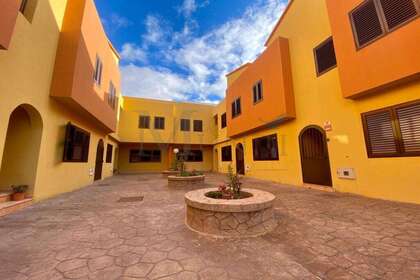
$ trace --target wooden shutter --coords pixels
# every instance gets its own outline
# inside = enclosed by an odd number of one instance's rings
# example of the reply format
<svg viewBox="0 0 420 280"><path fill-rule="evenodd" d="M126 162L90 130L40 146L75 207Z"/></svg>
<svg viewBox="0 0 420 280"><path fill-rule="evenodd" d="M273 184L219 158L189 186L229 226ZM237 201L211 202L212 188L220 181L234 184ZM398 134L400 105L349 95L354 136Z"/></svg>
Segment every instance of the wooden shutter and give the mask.
<svg viewBox="0 0 420 280"><path fill-rule="evenodd" d="M390 156L398 154L398 148L393 127L392 116L392 111L389 109L387 109L382 111L364 114L363 116L364 122L364 126L367 148L369 157L375 157Z"/></svg>
<svg viewBox="0 0 420 280"><path fill-rule="evenodd" d="M315 57L317 69L317 74L320 75L326 72L331 69L337 65L336 57L332 36L315 48Z"/></svg>
<svg viewBox="0 0 420 280"><path fill-rule="evenodd" d="M402 146L404 153L413 153L420 154L420 103L417 104L396 108L396 113L398 120L400 130Z"/></svg>
<svg viewBox="0 0 420 280"><path fill-rule="evenodd" d="M400 25L417 16L418 14L416 4L417 6L416 0L380 0L380 2L383 12L388 29L392 29Z"/></svg>
<svg viewBox="0 0 420 280"><path fill-rule="evenodd" d="M374 1L372 0L366 2L357 8L351 13L352 23L358 47L360 47L372 41L382 35L384 32Z"/></svg>

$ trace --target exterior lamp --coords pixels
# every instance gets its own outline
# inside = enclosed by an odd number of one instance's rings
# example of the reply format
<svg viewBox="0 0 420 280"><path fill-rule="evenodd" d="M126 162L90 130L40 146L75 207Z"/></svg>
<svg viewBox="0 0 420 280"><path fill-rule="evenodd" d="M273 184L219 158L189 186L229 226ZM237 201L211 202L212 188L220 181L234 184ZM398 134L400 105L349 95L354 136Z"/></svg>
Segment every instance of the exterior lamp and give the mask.
<svg viewBox="0 0 420 280"><path fill-rule="evenodd" d="M174 154L178 154L179 153L179 149L178 148L174 148L173 150Z"/></svg>

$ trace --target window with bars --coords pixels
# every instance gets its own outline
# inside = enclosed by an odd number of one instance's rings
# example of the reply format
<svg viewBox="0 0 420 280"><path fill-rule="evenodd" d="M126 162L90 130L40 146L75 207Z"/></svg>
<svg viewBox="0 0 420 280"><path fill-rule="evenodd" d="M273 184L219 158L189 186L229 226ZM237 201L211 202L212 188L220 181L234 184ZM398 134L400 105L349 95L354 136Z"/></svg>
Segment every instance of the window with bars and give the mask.
<svg viewBox="0 0 420 280"><path fill-rule="evenodd" d="M227 125L226 113L223 113L221 116L221 129L225 128Z"/></svg>
<svg viewBox="0 0 420 280"><path fill-rule="evenodd" d="M150 127L150 117L148 116L140 116L139 119L139 128L144 129L149 129Z"/></svg>
<svg viewBox="0 0 420 280"><path fill-rule="evenodd" d="M387 33L392 31L420 15L420 5L418 0L367 0L351 12L350 13L350 18L357 47L361 48L376 40Z"/></svg>
<svg viewBox="0 0 420 280"><path fill-rule="evenodd" d="M333 41L332 37L330 37L314 49L315 62L316 66L317 75L319 76L323 74L336 67L337 64Z"/></svg>
<svg viewBox="0 0 420 280"><path fill-rule="evenodd" d="M178 154L177 155L178 159L182 159L186 162L202 162L203 160L203 154L202 150L180 150Z"/></svg>
<svg viewBox="0 0 420 280"><path fill-rule="evenodd" d="M181 119L180 122L180 127L181 131L190 131L190 120L188 119Z"/></svg>
<svg viewBox="0 0 420 280"><path fill-rule="evenodd" d="M260 102L263 98L263 92L262 81L258 81L253 87L253 100L254 104Z"/></svg>
<svg viewBox="0 0 420 280"><path fill-rule="evenodd" d="M66 127L66 133L65 138L63 158L63 162L87 162L88 160L89 149L90 139L90 133L69 123Z"/></svg>
<svg viewBox="0 0 420 280"><path fill-rule="evenodd" d="M129 162L131 163L148 162L161 162L161 151L159 150L147 150L133 149L135 150L130 150Z"/></svg>
<svg viewBox="0 0 420 280"><path fill-rule="evenodd" d="M103 64L99 56L97 54L96 59L94 75L94 80L97 85L101 85L102 79Z"/></svg>
<svg viewBox="0 0 420 280"><path fill-rule="evenodd" d="M362 119L368 156L369 158L386 157L420 156L420 100L414 102L398 105L362 114Z"/></svg>
<svg viewBox="0 0 420 280"><path fill-rule="evenodd" d="M111 144L107 144L106 157L106 163L112 163L113 147Z"/></svg>
<svg viewBox="0 0 420 280"><path fill-rule="evenodd" d="M232 118L234 118L240 115L241 113L241 100L242 99L238 98L233 102L232 103Z"/></svg>
<svg viewBox="0 0 420 280"><path fill-rule="evenodd" d="M193 128L194 132L202 132L203 130L203 121L201 120L194 120L193 124Z"/></svg>
<svg viewBox="0 0 420 280"><path fill-rule="evenodd" d="M253 140L253 157L254 161L272 161L280 159L279 158L278 153L278 149L277 134L267 136L254 139Z"/></svg>
<svg viewBox="0 0 420 280"><path fill-rule="evenodd" d="M222 147L221 151L222 161L226 162L228 161L232 161L232 147L230 146L224 146L226 147Z"/></svg>

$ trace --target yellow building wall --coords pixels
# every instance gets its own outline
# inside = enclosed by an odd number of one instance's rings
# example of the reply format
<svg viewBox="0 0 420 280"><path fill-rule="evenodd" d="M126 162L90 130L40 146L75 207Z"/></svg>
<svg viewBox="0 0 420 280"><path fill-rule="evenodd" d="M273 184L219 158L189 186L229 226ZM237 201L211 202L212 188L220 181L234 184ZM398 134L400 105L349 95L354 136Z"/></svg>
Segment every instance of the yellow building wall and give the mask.
<svg viewBox="0 0 420 280"><path fill-rule="evenodd" d="M94 182L91 173L95 166L96 148L99 139L105 139L105 133L98 129L95 123L87 122L84 117L50 98L50 89L59 35L67 1L63 0L39 1L32 22L28 21L23 15L19 14L10 47L7 51L0 51L0 100L1 107L0 114L0 157L2 159L9 117L15 108L22 104L30 104L38 111L42 119L43 128L35 181L33 195L36 200L44 199L63 192L71 191ZM88 163L62 163L65 130L65 126L69 121L91 133L89 159ZM103 171L104 177L111 175L108 171ZM15 184L22 184L16 180Z"/></svg>
<svg viewBox="0 0 420 280"><path fill-rule="evenodd" d="M146 143L168 143L191 144L213 144L214 138L214 124L212 116L214 108L212 105L164 101L139 98L124 97L124 109L120 115L119 134L120 141L126 143L135 143L139 142ZM139 118L141 115L150 116L150 129L139 129ZM165 130L160 130L154 129L154 117L165 117ZM190 126L191 130L187 132L180 131L180 119L190 119ZM203 132L193 132L193 120L203 120Z"/></svg>
<svg viewBox="0 0 420 280"><path fill-rule="evenodd" d="M298 137L302 129L309 125L317 125L323 127L324 122L331 121L333 130L326 134L329 140L328 145L333 183L335 189L342 192L349 192L371 197L408 202L420 203L420 193L419 188L420 176L418 172L420 164L420 157L388 158L369 159L367 156L361 119L361 113L417 99L419 98L420 83L416 82L384 91L375 95L355 100L347 100L342 97L337 68L319 77L316 76L313 49L331 35L326 8L323 0L306 1L302 0L295 0L275 33L273 40L279 35L289 39L292 70L297 115L296 120L286 123L275 128L264 130L238 138L232 140L233 167L235 164L235 146L239 141L244 145L245 155L246 175L259 178L277 181L282 183L298 185L303 185ZM254 162L252 156L252 138L278 133L280 161L272 161ZM356 180L339 179L336 173L337 169L343 167L355 168ZM219 154L219 170L225 171L226 163L221 163ZM215 147L220 151L221 144ZM300 20L305 17L305 21Z"/></svg>
<svg viewBox="0 0 420 280"><path fill-rule="evenodd" d="M119 160L118 158L119 172L121 174L139 173L150 172L160 172L169 168L168 155L168 151L165 145L147 144L124 144L119 146ZM157 149L161 150L161 162L152 162L130 163L129 160L130 150L135 149L142 149L140 148L147 149Z"/></svg>

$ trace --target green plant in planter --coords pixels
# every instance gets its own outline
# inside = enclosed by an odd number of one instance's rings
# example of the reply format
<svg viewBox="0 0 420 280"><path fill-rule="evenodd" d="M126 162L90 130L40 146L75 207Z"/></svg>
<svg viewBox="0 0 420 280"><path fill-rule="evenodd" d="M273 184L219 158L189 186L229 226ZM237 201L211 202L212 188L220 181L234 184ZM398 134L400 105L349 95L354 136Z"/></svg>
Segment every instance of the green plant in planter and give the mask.
<svg viewBox="0 0 420 280"><path fill-rule="evenodd" d="M27 185L12 185L11 188L14 194L15 193L24 193L28 190L29 186Z"/></svg>
<svg viewBox="0 0 420 280"><path fill-rule="evenodd" d="M228 170L228 185L227 183L228 188L231 192L233 196L233 198L240 198L241 192L241 188L242 184L240 181L238 174L235 174L231 165L229 165Z"/></svg>

